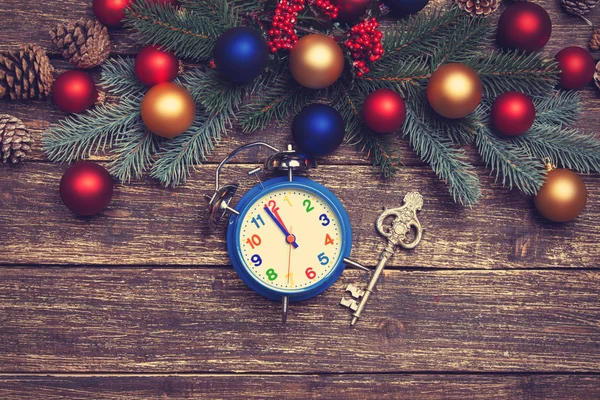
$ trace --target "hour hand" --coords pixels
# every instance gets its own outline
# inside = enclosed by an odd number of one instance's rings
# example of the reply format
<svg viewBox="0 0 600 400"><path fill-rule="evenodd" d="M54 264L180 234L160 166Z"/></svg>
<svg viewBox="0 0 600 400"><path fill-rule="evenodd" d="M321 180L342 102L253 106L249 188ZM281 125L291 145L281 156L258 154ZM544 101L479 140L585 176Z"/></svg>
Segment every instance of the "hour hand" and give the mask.
<svg viewBox="0 0 600 400"><path fill-rule="evenodd" d="M264 207L265 212L273 219L273 220L286 237L286 242L290 244L295 248L298 248L298 245L296 241L295 235L289 233L284 225L275 215L269 208L266 204Z"/></svg>

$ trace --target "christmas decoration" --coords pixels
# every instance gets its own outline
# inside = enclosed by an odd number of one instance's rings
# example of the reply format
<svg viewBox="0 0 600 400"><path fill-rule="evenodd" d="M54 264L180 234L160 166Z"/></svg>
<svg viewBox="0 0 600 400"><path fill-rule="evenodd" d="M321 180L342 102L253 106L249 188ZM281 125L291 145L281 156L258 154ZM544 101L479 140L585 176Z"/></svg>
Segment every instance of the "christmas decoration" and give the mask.
<svg viewBox="0 0 600 400"><path fill-rule="evenodd" d="M560 2L567 12L574 15L582 16L586 14L592 10L597 4L599 0L561 0Z"/></svg>
<svg viewBox="0 0 600 400"><path fill-rule="evenodd" d="M97 21L80 19L81 20L58 24L50 33L52 42L57 49L62 52L64 58L69 60L70 63L79 68L92 68L101 65L109 56L111 48L111 44L107 28L101 23Z"/></svg>
<svg viewBox="0 0 600 400"><path fill-rule="evenodd" d="M384 53L381 43L381 39L383 35L381 31L377 29L379 25L375 17L360 23L352 27L351 31L347 35L347 39L344 44L351 52L354 62L354 66L358 69L357 76L361 77L368 73L370 69L366 64L378 61Z"/></svg>
<svg viewBox="0 0 600 400"><path fill-rule="evenodd" d="M252 29L243 27L237 27L228 30L220 36L216 42L214 56L215 65L217 69L224 78L232 82L239 83L243 83L250 82L263 72L267 65L269 49L266 42L260 33Z"/></svg>
<svg viewBox="0 0 600 400"><path fill-rule="evenodd" d="M343 22L351 23L355 21L360 17L364 15L369 7L373 4L374 0L333 0L332 4L338 8L338 15L337 19Z"/></svg>
<svg viewBox="0 0 600 400"><path fill-rule="evenodd" d="M599 90L600 88L600 62L598 62L595 67L594 80L595 83Z"/></svg>
<svg viewBox="0 0 600 400"><path fill-rule="evenodd" d="M244 132L254 132L299 113L304 107L318 101L325 101L339 112L345 123L346 140L366 155L385 177L395 176L400 166L396 142L388 135L376 135L364 122L361 109L366 97L378 89L390 89L402 94L406 108L406 118L402 128L403 137L419 157L429 164L440 180L447 183L451 197L459 204L475 204L482 194L476 165L461 146L467 145L479 153L481 160L504 186L533 196L544 182L545 172L539 160L549 156L562 167L583 172L600 171L600 143L594 136L569 127L577 118L580 106L578 93L556 91L559 69L555 60L538 53L526 54L510 50L490 51L494 29L489 18L473 18L455 6L451 9L433 9L399 21L385 30L381 43L384 52L379 60L369 64L370 73L357 76L358 68L344 68L340 76L325 90L313 90L299 85L290 71L289 54L282 51L273 58L268 69L248 85L236 85L225 79L214 69L191 66L177 79L189 92L198 107L192 127L175 139L165 140L151 133L142 122L139 99L149 90L135 76L133 59L112 59L103 64L101 84L111 95L120 97L117 105L108 104L95 107L86 114L72 116L51 127L41 140L49 159L59 162L69 162L105 151L111 157L110 172L122 182L141 177L145 171L168 187L183 184L193 171L193 166L202 162L235 122ZM144 43L165 46L178 57L205 64L212 60L217 39L230 28L246 25L270 31L273 19L282 17L262 2L246 0L202 0L191 7L149 6L144 2L133 2L126 23ZM442 117L428 105L427 88L431 75L444 63L460 61L479 75L483 90L481 105L465 118L451 119ZM494 99L503 93L517 90L532 98L537 112L535 123L524 136L501 137L494 131L489 112ZM291 34L307 37L317 32L329 35L338 45L347 59L352 60L352 54L345 45L348 31L344 24L335 24L316 3L287 0L276 3L298 4L302 10L292 23ZM373 17L379 12L373 7Z"/></svg>
<svg viewBox="0 0 600 400"><path fill-rule="evenodd" d="M379 133L391 133L399 129L402 125L406 116L406 108L403 98L396 92L389 89L380 89L367 96L363 104L362 111L365 124L371 129Z"/></svg>
<svg viewBox="0 0 600 400"><path fill-rule="evenodd" d="M595 28L589 42L589 46L592 51L596 51L600 50L600 28Z"/></svg>
<svg viewBox="0 0 600 400"><path fill-rule="evenodd" d="M513 4L506 8L499 20L497 34L498 43L501 47L532 52L541 50L546 45L550 38L552 30L552 25L551 20L547 12L540 6L534 3L521 1Z"/></svg>
<svg viewBox="0 0 600 400"><path fill-rule="evenodd" d="M504 135L515 136L521 135L529 130L532 126L535 120L536 114L535 106L531 98L521 92L511 91L503 94L494 101L491 111L491 116L492 122L497 131Z"/></svg>
<svg viewBox="0 0 600 400"><path fill-rule="evenodd" d="M344 139L345 131L345 123L341 115L333 107L323 104L312 104L303 108L294 119L292 126L292 135L297 145L304 151L313 157L322 157L333 152L340 146Z"/></svg>
<svg viewBox="0 0 600 400"><path fill-rule="evenodd" d="M456 119L465 117L475 110L481 101L483 88L481 81L477 73L473 69L463 64L455 63L451 63L440 66L432 75L427 86L427 96L429 103L436 112L447 118Z"/></svg>
<svg viewBox="0 0 600 400"><path fill-rule="evenodd" d="M99 213L106 208L112 199L113 191L113 183L110 174L101 166L95 163L89 162L80 162L73 165L66 170L61 179L59 191L62 200L66 207L76 214L83 216L90 216Z"/></svg>
<svg viewBox="0 0 600 400"><path fill-rule="evenodd" d="M344 56L340 47L334 40L327 36L316 34L312 34L306 36L299 40L290 53L290 70L296 81L306 88L315 89L321 89L329 86L335 82L343 72L344 66Z"/></svg>
<svg viewBox="0 0 600 400"><path fill-rule="evenodd" d="M428 4L429 0L384 0L384 4L388 6L391 11L397 15L415 14L420 11Z"/></svg>
<svg viewBox="0 0 600 400"><path fill-rule="evenodd" d="M91 76L81 71L76 70L73 70L62 73L56 80L53 86L53 99L60 109L66 112L73 113L79 113L91 107L98 100L98 92Z"/></svg>
<svg viewBox="0 0 600 400"><path fill-rule="evenodd" d="M136 58L135 65L135 72L137 77L144 85L153 86L159 83L172 81L176 78L179 70L179 61L172 52L160 49L156 46L147 46L141 50Z"/></svg>
<svg viewBox="0 0 600 400"><path fill-rule="evenodd" d="M181 134L190 128L194 120L195 114L195 105L194 101L187 90L183 87L174 83L166 82L153 86L147 93L142 101L141 110L141 116L144 123L149 130L159 136L171 139Z"/></svg>
<svg viewBox="0 0 600 400"><path fill-rule="evenodd" d="M42 99L46 98L49 94L52 87L53 79L52 74L54 70L47 55L45 50L38 46L29 44L29 45L22 46L20 50L0 52L0 98L10 97L13 100Z"/></svg>
<svg viewBox="0 0 600 400"><path fill-rule="evenodd" d="M9 163L16 164L21 162L26 159L32 148L33 140L30 133L25 127L21 120L13 116L5 114L0 114L0 155L3 163Z"/></svg>
<svg viewBox="0 0 600 400"><path fill-rule="evenodd" d="M500 4L501 0L455 0L455 2L461 9L465 11L472 16L484 16L486 17L497 10Z"/></svg>
<svg viewBox="0 0 600 400"><path fill-rule="evenodd" d="M562 49L556 55L556 59L562 72L560 75L560 86L566 89L580 89L586 86L593 78L595 71L595 61L589 52L581 47L573 46Z"/></svg>
<svg viewBox="0 0 600 400"><path fill-rule="evenodd" d="M570 170L555 168L552 166L548 166L548 173L545 182L534 198L534 203L538 211L547 219L556 222L566 222L575 219L584 209L587 199L587 189L582 179L577 174Z"/></svg>
<svg viewBox="0 0 600 400"><path fill-rule="evenodd" d="M93 11L98 20L100 21L110 28L119 28L123 27L123 21L125 17L125 11L131 4L133 0L93 0Z"/></svg>

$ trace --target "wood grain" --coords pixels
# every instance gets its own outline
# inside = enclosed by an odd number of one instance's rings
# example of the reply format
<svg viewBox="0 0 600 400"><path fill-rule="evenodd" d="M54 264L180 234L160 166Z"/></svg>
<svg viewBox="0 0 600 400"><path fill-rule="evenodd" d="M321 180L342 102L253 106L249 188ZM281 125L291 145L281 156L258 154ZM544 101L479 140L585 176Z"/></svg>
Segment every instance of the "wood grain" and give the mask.
<svg viewBox="0 0 600 400"><path fill-rule="evenodd" d="M167 398L172 399L281 399L283 395L288 400L306 400L310 399L339 400L420 400L425 399L438 400L496 400L500 399L525 400L587 400L600 397L600 381L598 376L522 375L483 376L479 375L392 375L388 374L334 375L219 375L165 376L32 376L0 377L0 396L6 400L21 400L45 398L62 399L130 400Z"/></svg>
<svg viewBox="0 0 600 400"><path fill-rule="evenodd" d="M346 271L334 286L316 298L291 306L287 326L280 323L280 303L268 301L248 289L232 270L219 268L41 268L0 268L1 339L0 370L4 373L62 372L208 373L213 372L259 373L382 373L430 371L477 372L600 372L600 305L598 294L600 271L385 271L363 317L354 328L349 326L350 313L338 304L347 284L365 280L362 272Z"/></svg>
<svg viewBox="0 0 600 400"><path fill-rule="evenodd" d="M495 268L598 267L600 258L598 221L600 217L600 176L596 174L583 177L589 189L589 203L584 213L573 222L562 224L548 223L532 210L530 198L495 187L491 178L482 175L485 199L473 209L465 209L453 204L444 186L428 168L406 167L396 179L388 181L377 180L377 173L367 166L321 166L308 174L311 178L328 186L340 199L348 211L353 227L353 246L352 257L367 265L376 265L384 241L375 234L374 223L384 207L400 207L404 195L411 190L421 191L426 201L420 218L426 230L422 243L413 251L396 256L389 265L394 266L438 268ZM63 167L52 164L30 164L5 169L3 180L5 188L0 195L0 223L3 227L3 244L0 248L0 259L7 264L147 264L170 265L230 265L225 244L225 223L215 234L209 231L206 222L206 204L203 195L214 189L214 165L200 166L186 187L173 190L165 189L150 181L117 186L112 203L104 213L91 218L77 218L62 204L57 190ZM223 182L241 181L240 194L256 183L245 174L255 165L235 165L224 170Z"/></svg>

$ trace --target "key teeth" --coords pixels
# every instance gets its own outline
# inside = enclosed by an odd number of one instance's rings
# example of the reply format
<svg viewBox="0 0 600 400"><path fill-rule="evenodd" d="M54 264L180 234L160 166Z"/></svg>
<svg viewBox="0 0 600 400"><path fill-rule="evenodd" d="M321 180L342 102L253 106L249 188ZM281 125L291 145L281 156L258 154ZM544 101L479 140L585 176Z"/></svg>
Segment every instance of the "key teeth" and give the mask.
<svg viewBox="0 0 600 400"><path fill-rule="evenodd" d="M365 293L365 291L359 288L355 285L353 284L349 284L346 289L347 292L350 292L351 296L355 298L355 299L359 299L363 297Z"/></svg>
<svg viewBox="0 0 600 400"><path fill-rule="evenodd" d="M358 308L358 303L356 300L352 299L347 299L344 297L343 297L340 302L341 305L346 307L352 310L352 311L356 311Z"/></svg>

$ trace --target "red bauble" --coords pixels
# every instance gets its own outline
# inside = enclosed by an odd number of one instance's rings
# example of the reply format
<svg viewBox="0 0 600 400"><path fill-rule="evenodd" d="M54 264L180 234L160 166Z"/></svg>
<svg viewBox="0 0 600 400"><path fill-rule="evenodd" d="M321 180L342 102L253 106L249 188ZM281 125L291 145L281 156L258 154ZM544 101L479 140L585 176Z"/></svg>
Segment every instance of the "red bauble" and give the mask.
<svg viewBox="0 0 600 400"><path fill-rule="evenodd" d="M550 38L552 30L552 23L548 14L541 6L529 2L519 1L508 7L502 14L498 23L497 38L500 46L506 48L531 52L540 50L546 45Z"/></svg>
<svg viewBox="0 0 600 400"><path fill-rule="evenodd" d="M563 49L556 54L556 58L562 71L560 75L560 85L565 89L580 89L587 85L593 78L595 71L595 62L591 54L586 50L580 47L572 46Z"/></svg>
<svg viewBox="0 0 600 400"><path fill-rule="evenodd" d="M363 117L366 125L375 132L382 133L391 133L399 129L402 125L406 116L406 109L404 101L398 93L392 90L386 89L379 89L367 96L363 104Z"/></svg>
<svg viewBox="0 0 600 400"><path fill-rule="evenodd" d="M66 112L73 113L77 113L82 112L91 107L97 101L98 93L94 82L90 75L78 70L72 70L63 73L56 79L53 85L53 99L60 109Z"/></svg>
<svg viewBox="0 0 600 400"><path fill-rule="evenodd" d="M140 51L135 61L135 72L139 80L144 84L149 86L153 86L159 83L168 82L174 80L178 73L179 61L175 55L169 51L161 50L156 46L148 46Z"/></svg>
<svg viewBox="0 0 600 400"><path fill-rule="evenodd" d="M113 193L113 182L109 173L100 165L90 162L80 162L70 167L64 174L60 182L60 195L63 202L72 212L82 216L88 216L96 214L105 209L111 201Z"/></svg>
<svg viewBox="0 0 600 400"><path fill-rule="evenodd" d="M332 0L331 2L333 5L338 7L338 20L349 23L357 20L357 19L365 14L368 8L373 2L373 0Z"/></svg>
<svg viewBox="0 0 600 400"><path fill-rule="evenodd" d="M505 135L517 136L522 134L529 130L533 124L536 116L536 110L533 101L526 95L519 92L513 91L502 94L494 102L491 111L492 122L495 128L501 133Z"/></svg>
<svg viewBox="0 0 600 400"><path fill-rule="evenodd" d="M108 27L115 28L119 28L123 27L123 20L125 17L125 11L132 1L133 0L93 0L93 11L97 18Z"/></svg>

